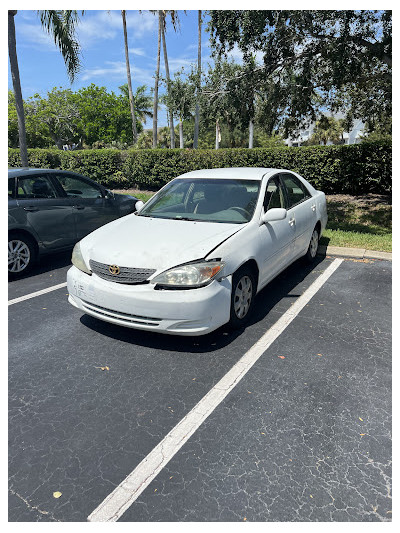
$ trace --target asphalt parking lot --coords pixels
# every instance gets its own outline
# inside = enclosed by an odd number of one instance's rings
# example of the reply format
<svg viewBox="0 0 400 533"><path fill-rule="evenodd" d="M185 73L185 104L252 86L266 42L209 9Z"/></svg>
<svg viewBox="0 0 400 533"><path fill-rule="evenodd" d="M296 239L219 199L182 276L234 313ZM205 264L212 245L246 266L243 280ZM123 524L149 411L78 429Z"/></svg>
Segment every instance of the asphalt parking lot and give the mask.
<svg viewBox="0 0 400 533"><path fill-rule="evenodd" d="M391 262L375 260L343 260L330 276L208 416L117 518L120 522L185 521L200 522L355 521L391 521ZM254 316L246 330L233 333L223 328L205 337L185 338L131 330L102 322L83 314L68 303L66 286L9 305L9 521L86 521L177 425L263 337L337 259L320 257L310 268L297 261L257 296ZM70 254L63 254L46 259L30 276L9 283L9 301L65 282Z"/></svg>

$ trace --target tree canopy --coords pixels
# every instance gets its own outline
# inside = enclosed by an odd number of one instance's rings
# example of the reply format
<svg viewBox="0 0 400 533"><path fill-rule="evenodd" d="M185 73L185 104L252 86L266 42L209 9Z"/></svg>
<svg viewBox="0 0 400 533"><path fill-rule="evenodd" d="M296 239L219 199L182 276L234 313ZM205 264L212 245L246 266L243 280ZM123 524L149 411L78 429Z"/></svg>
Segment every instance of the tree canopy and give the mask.
<svg viewBox="0 0 400 533"><path fill-rule="evenodd" d="M392 55L391 32L391 11L351 10L300 10L252 11L227 10L210 12L209 29L215 56L222 56L236 46L243 55L243 60L246 65L256 56L260 61L258 69L267 80L285 87L281 94L279 105L285 109L285 126L288 131L300 127L304 121L315 120L319 110L325 106L334 109L351 109L353 115L367 121L372 117L378 121L391 114L391 73Z"/></svg>

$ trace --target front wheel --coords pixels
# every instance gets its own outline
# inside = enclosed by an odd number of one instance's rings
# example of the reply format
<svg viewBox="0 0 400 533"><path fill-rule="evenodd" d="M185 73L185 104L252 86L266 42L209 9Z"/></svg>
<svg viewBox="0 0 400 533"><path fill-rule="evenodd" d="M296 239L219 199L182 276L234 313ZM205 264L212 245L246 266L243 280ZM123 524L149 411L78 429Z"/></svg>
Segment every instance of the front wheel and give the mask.
<svg viewBox="0 0 400 533"><path fill-rule="evenodd" d="M232 290L231 303L230 320L229 325L235 329L244 326L248 320L253 306L256 288L254 275L250 269L242 268L237 271L233 276L232 283Z"/></svg>
<svg viewBox="0 0 400 533"><path fill-rule="evenodd" d="M312 234L309 246L307 252L305 256L306 261L310 262L314 261L315 258L317 254L319 239L320 237L319 232L317 227L315 227Z"/></svg>
<svg viewBox="0 0 400 533"><path fill-rule="evenodd" d="M36 251L34 241L23 234L16 233L10 236L8 240L8 269L9 275L16 277L25 273L28 272L34 263L36 258Z"/></svg>

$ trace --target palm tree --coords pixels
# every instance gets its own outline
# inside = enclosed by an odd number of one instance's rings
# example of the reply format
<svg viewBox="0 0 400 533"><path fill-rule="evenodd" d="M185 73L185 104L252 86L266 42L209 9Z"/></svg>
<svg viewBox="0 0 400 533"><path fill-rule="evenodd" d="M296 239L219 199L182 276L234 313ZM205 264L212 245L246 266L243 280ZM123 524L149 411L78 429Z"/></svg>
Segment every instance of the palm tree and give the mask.
<svg viewBox="0 0 400 533"><path fill-rule="evenodd" d="M163 21L163 14L161 10L158 10L158 41L157 64L155 78L154 96L153 107L153 148L157 148L157 127L158 97L159 76L160 72L160 61L161 41L161 37Z"/></svg>
<svg viewBox="0 0 400 533"><path fill-rule="evenodd" d="M166 16L169 15L174 29L176 31L179 25L179 21L178 12L175 10L164 10L166 11L158 10L159 11L150 10L151 13L155 14L157 13L159 18L158 35L158 42L157 65L155 80L153 112L153 147L157 147L157 120L158 98L158 92L160 65L161 37L162 37L167 84L167 91L169 90L170 82L170 77L166 44L165 36ZM175 137L172 114L169 110L171 147L175 147Z"/></svg>
<svg viewBox="0 0 400 533"><path fill-rule="evenodd" d="M152 118L153 114L150 110L153 104L153 100L151 96L146 94L147 87L146 85L138 86L133 96L133 102L135 110L135 115L136 119L142 123L146 123L146 118ZM129 93L128 84L126 83L119 87L120 90L123 96L129 99Z"/></svg>
<svg viewBox="0 0 400 533"><path fill-rule="evenodd" d="M201 69L201 26L202 22L201 15L201 10L198 10L198 70L197 75L198 77L196 91L196 99L195 118L194 135L193 148L198 148L199 124L199 107L200 91Z"/></svg>
<svg viewBox="0 0 400 533"><path fill-rule="evenodd" d="M79 52L79 45L75 38L75 30L78 19L78 15L76 10L38 10L43 29L52 36L57 47L59 48L64 60L67 70L67 74L72 84L80 67ZM14 20L17 10L8 10L8 40L10 67L13 84L18 120L19 139L21 158L21 163L23 167L28 166L28 157L26 140L25 119L16 48L15 24Z"/></svg>
<svg viewBox="0 0 400 533"><path fill-rule="evenodd" d="M180 25L178 13L176 10L164 10L163 13L162 40L164 53L164 60L166 73L167 87L167 92L169 92L171 83L170 76L167 51L166 44L165 34L166 26L166 18L169 14L175 33ZM170 140L171 148L175 148L175 135L173 117L173 113L170 109L169 112ZM186 11L183 12L186 13Z"/></svg>
<svg viewBox="0 0 400 533"><path fill-rule="evenodd" d="M128 92L132 121L133 143L135 144L137 141L137 132L136 125L135 110L132 91L131 76L129 57L128 46L127 34L126 23L126 10L121 10L123 25L125 52L128 87Z"/></svg>
<svg viewBox="0 0 400 533"><path fill-rule="evenodd" d="M166 20L165 13L163 13L162 39L164 55L164 59L166 75L167 83L167 91L171 90L170 89L170 77L168 59L166 44L165 34L165 30ZM169 114L170 136L170 147L175 149L175 136L173 118L173 114L171 110L169 110Z"/></svg>
<svg viewBox="0 0 400 533"><path fill-rule="evenodd" d="M339 122L334 119L336 118L322 115L320 119L316 122L314 130L310 140L313 143L318 143L322 142L325 146L328 141L335 142L340 141L343 132L343 128Z"/></svg>

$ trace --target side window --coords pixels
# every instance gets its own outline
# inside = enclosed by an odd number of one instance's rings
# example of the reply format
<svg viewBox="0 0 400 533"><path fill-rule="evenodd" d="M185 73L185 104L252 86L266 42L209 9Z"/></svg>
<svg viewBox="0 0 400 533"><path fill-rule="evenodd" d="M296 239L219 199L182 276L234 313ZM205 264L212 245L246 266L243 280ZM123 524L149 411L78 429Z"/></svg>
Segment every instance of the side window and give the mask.
<svg viewBox="0 0 400 533"><path fill-rule="evenodd" d="M11 198L15 198L15 178L8 178L8 197Z"/></svg>
<svg viewBox="0 0 400 533"><path fill-rule="evenodd" d="M32 176L27 176L18 178L17 198L23 199L25 198L29 199L36 198L56 198L56 192L48 176L44 175L36 175Z"/></svg>
<svg viewBox="0 0 400 533"><path fill-rule="evenodd" d="M285 186L287 191L288 201L288 209L310 197L310 195L298 178L292 175L288 174L282 174L281 178Z"/></svg>
<svg viewBox="0 0 400 533"><path fill-rule="evenodd" d="M265 213L268 209L275 208L285 208L284 202L284 198L282 189L278 179L276 178L271 178L268 183L264 199L264 209Z"/></svg>
<svg viewBox="0 0 400 533"><path fill-rule="evenodd" d="M101 189L98 187L89 183L82 179L76 176L72 176L60 174L56 174L55 177L58 181L66 194L68 196L83 198L101 198L102 196Z"/></svg>

